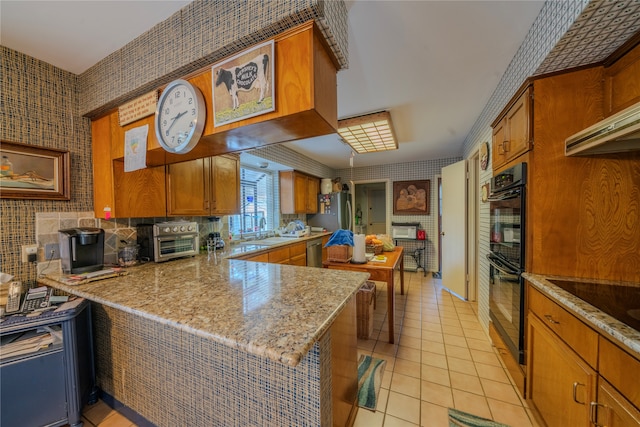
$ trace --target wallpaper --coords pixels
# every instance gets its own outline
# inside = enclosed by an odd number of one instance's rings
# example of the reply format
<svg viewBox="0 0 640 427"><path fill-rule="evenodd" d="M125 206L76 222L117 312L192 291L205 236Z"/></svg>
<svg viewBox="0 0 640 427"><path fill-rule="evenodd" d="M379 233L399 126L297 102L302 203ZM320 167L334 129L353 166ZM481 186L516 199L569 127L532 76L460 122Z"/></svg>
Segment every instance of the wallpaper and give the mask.
<svg viewBox="0 0 640 427"><path fill-rule="evenodd" d="M90 120L79 115L78 106L77 76L0 45L1 76L0 97L0 139L43 147L70 150L71 201L33 200L17 200L1 199L0 204L0 229L2 237L0 248L0 271L13 275L20 280L33 282L36 276L35 265L21 262L21 245L35 244L35 212L72 212L93 210L93 183L91 165L91 137Z"/></svg>

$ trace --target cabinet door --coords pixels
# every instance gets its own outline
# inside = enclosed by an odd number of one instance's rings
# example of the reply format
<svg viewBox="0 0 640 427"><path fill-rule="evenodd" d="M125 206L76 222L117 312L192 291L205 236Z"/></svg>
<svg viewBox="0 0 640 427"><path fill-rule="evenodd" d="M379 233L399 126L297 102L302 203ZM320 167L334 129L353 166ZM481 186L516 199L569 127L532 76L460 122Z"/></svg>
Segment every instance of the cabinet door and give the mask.
<svg viewBox="0 0 640 427"><path fill-rule="evenodd" d="M598 391L598 403L594 409L592 414L594 425L612 427L636 427L640 426L640 412L607 382L600 376Z"/></svg>
<svg viewBox="0 0 640 427"><path fill-rule="evenodd" d="M496 170L506 163L506 153L505 149L507 144L508 144L505 125L506 121L504 119L495 126L493 130L492 145L492 168L494 171Z"/></svg>
<svg viewBox="0 0 640 427"><path fill-rule="evenodd" d="M542 323L537 316L530 313L528 317L528 350L527 385L528 395L535 408L548 426L590 426L590 402L594 401L596 389L596 373L577 355Z"/></svg>
<svg viewBox="0 0 640 427"><path fill-rule="evenodd" d="M235 155L220 155L211 158L211 179L210 183L211 189L211 214L230 215L240 213L240 166L239 157Z"/></svg>
<svg viewBox="0 0 640 427"><path fill-rule="evenodd" d="M604 100L605 112L605 116L611 115L632 105L640 100L640 44L622 58L609 67L605 69L605 95Z"/></svg>
<svg viewBox="0 0 640 427"><path fill-rule="evenodd" d="M505 149L508 162L512 160L530 149L530 144L532 137L531 104L531 99L532 89L528 88L518 99L511 109L510 108L505 118L505 122L508 143Z"/></svg>
<svg viewBox="0 0 640 427"><path fill-rule="evenodd" d="M318 211L318 205L319 183L319 179L309 176L307 180L307 213L316 214Z"/></svg>
<svg viewBox="0 0 640 427"><path fill-rule="evenodd" d="M171 164L167 166L167 216L178 216L182 215L193 216L204 216L209 215L208 184L207 186L208 174L208 165L209 159L198 159L185 162Z"/></svg>
<svg viewBox="0 0 640 427"><path fill-rule="evenodd" d="M139 217L164 217L166 214L165 166L150 167L130 172L124 172L124 162L120 161L113 161L114 191L115 211L112 212L113 216L118 218Z"/></svg>
<svg viewBox="0 0 640 427"><path fill-rule="evenodd" d="M308 185L307 187L308 180L307 176L297 172L294 172L294 213L306 213L308 209L307 199L308 197Z"/></svg>
<svg viewBox="0 0 640 427"><path fill-rule="evenodd" d="M280 202L281 212L284 214L291 214L295 213L294 199L295 195L294 190L294 171L279 171L279 184Z"/></svg>

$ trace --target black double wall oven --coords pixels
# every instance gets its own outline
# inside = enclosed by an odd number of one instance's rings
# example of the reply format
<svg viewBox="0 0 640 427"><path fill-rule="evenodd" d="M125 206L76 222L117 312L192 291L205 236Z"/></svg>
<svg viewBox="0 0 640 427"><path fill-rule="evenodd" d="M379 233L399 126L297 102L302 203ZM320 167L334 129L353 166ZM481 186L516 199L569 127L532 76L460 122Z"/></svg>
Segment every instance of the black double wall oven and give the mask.
<svg viewBox="0 0 640 427"><path fill-rule="evenodd" d="M520 163L495 175L491 180L490 209L490 253L486 255L490 264L490 276L489 299L490 319L517 362L524 365L524 282L522 276L525 260L525 235L526 178L527 172L526 163Z"/></svg>

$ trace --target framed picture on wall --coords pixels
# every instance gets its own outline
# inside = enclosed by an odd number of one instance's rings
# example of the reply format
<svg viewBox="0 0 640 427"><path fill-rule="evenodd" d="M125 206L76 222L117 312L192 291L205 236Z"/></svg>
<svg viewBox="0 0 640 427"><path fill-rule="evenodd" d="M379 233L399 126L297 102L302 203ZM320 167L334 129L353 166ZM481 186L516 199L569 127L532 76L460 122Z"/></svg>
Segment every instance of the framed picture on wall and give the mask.
<svg viewBox="0 0 640 427"><path fill-rule="evenodd" d="M430 215L430 180L414 180L412 181L397 181L393 182L393 215Z"/></svg>
<svg viewBox="0 0 640 427"><path fill-rule="evenodd" d="M67 151L5 141L0 141L0 197L8 199L35 199L70 200L70 171L69 152Z"/></svg>
<svg viewBox="0 0 640 427"><path fill-rule="evenodd" d="M216 64L212 68L213 90L213 118L215 127L227 124L266 113L275 110L274 65L274 41L272 40L253 47L221 62Z"/></svg>

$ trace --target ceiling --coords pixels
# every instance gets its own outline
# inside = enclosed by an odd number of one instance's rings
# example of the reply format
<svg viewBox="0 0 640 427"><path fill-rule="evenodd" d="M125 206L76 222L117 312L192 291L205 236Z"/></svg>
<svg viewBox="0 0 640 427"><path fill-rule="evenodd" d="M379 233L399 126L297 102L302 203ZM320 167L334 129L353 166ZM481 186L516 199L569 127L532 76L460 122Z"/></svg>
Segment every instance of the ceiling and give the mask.
<svg viewBox="0 0 640 427"><path fill-rule="evenodd" d="M358 0L346 2L349 13L349 68L338 72L338 117L343 118L384 110L390 110L400 149L381 153L356 154L352 162L355 167L461 156L464 141L542 7L544 1L386 1ZM71 72L79 74L186 5L189 1L21 1L3 0L0 4L0 44L29 55ZM288 147L335 169L348 168L351 149L334 135L287 143Z"/></svg>

